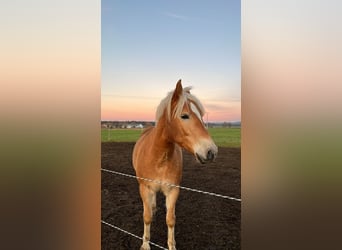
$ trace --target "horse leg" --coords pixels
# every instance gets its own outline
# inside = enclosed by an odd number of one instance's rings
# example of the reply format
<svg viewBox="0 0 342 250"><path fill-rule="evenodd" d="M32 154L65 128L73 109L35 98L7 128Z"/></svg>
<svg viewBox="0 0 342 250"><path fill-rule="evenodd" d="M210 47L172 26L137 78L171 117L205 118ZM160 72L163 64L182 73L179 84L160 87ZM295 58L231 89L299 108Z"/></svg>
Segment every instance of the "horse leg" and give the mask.
<svg viewBox="0 0 342 250"><path fill-rule="evenodd" d="M152 221L153 215L153 204L155 208L156 193L143 184L140 184L139 187L140 193L143 203L144 213L143 211L144 228L143 243L140 249L143 250L150 250L150 244L149 246L150 236L150 226Z"/></svg>
<svg viewBox="0 0 342 250"><path fill-rule="evenodd" d="M167 210L166 217L166 223L168 227L168 244L169 250L176 250L175 244L176 245L174 234L174 229L176 220L175 211L175 207L179 192L179 188L172 188L166 195L166 206Z"/></svg>

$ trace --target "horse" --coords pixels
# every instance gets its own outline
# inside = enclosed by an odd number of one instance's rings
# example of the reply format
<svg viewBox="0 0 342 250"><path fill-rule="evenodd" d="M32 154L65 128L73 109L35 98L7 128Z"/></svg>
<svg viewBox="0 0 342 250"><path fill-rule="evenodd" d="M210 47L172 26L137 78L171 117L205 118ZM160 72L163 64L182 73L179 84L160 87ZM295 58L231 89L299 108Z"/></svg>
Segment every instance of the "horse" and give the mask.
<svg viewBox="0 0 342 250"><path fill-rule="evenodd" d="M218 153L218 149L208 132L202 118L205 112L202 104L194 95L190 94L191 87L182 88L181 80L179 80L174 91L169 92L167 96L160 102L156 112L156 122L154 127L150 127L144 130L134 146L133 150L132 161L138 182L140 195L143 203L143 210L144 232L142 240L141 250L150 250L150 228L154 212L156 211L156 193L160 191L166 196L166 222L168 229L168 239L167 241L169 250L175 250L176 241L175 240L174 231L176 220L175 211L175 207L179 192L179 187L182 177L182 148L193 154L196 160L202 164L214 161ZM163 183L173 184L171 185L164 185Z"/></svg>

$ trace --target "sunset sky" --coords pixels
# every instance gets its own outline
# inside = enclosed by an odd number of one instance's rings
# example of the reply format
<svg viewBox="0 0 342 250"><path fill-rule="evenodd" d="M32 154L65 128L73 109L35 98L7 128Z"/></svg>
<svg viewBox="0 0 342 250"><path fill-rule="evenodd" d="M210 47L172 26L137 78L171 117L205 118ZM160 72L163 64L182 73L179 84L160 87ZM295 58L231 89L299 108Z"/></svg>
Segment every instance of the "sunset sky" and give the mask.
<svg viewBox="0 0 342 250"><path fill-rule="evenodd" d="M165 97L168 92L174 89L178 79L182 79L183 86L193 86L192 93L201 100L207 112L204 120L215 121L241 121L241 85L240 52L240 1L234 0L222 0L209 1L205 0L171 1L156 0L144 1L125 1L103 0L101 18L101 45L102 69L101 120L142 120L151 121L155 120L155 111L161 99Z"/></svg>

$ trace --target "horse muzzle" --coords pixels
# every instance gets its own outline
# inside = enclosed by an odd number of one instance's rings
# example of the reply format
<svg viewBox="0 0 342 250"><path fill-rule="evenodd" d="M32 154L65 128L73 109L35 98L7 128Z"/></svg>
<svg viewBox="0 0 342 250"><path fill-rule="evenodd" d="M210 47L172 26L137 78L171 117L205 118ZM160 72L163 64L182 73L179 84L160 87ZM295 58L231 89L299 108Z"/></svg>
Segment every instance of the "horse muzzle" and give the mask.
<svg viewBox="0 0 342 250"><path fill-rule="evenodd" d="M208 149L206 153L203 155L199 153L197 153L195 154L196 160L202 164L208 163L209 162L213 162L215 159L217 155L218 150L217 149L216 145L215 144L215 148L211 149Z"/></svg>

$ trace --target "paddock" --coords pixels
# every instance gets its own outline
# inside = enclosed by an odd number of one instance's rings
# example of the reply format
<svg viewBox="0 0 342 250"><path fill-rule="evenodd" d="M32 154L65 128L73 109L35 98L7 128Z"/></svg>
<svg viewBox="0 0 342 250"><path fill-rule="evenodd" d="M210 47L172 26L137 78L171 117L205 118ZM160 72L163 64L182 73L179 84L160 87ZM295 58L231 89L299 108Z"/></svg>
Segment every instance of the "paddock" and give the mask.
<svg viewBox="0 0 342 250"><path fill-rule="evenodd" d="M219 153L215 163L204 165L197 163L193 156L184 151L184 166L181 186L204 192L181 189L176 209L177 222L175 232L177 243L177 249L208 249L212 250L219 249L241 249L240 227L241 217L241 204L239 200L241 187L241 153L240 148L219 147ZM141 237L143 233L142 207L137 180L130 177L135 175L131 162L131 156L134 143L114 142L102 143L102 152L101 167L107 171L102 171L101 205L102 209L101 250L114 249L139 249L141 245ZM157 211L151 226L151 241L159 246L151 245L151 249L167 248L167 234L165 218L165 197L160 193L157 197Z"/></svg>

